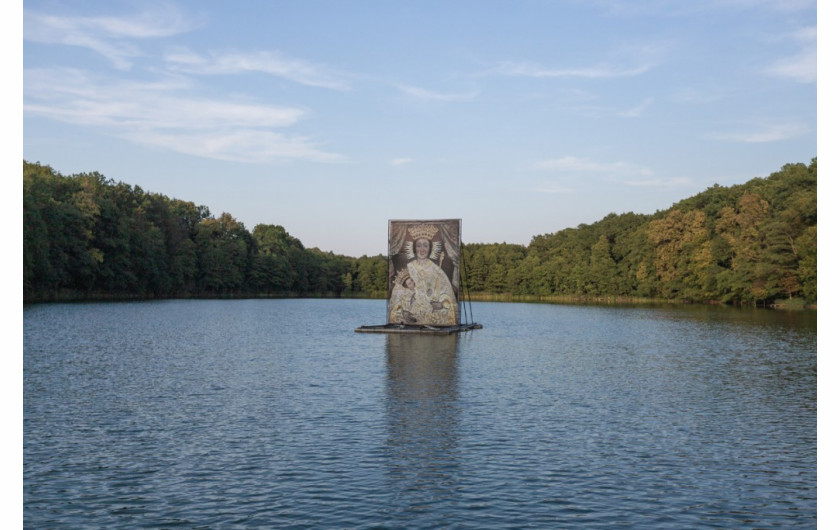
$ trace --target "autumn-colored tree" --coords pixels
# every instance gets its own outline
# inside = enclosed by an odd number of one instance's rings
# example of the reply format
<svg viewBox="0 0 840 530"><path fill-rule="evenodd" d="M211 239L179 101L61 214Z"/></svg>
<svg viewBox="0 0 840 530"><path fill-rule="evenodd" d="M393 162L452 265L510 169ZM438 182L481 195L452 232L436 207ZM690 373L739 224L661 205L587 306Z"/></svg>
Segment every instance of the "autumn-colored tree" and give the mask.
<svg viewBox="0 0 840 530"><path fill-rule="evenodd" d="M729 187L717 185L652 215L630 213L610 214L596 222L533 237L528 246L507 243L467 244L462 246L463 286L473 293L507 293L520 295L625 296L763 304L798 298L813 303L817 297L817 159L808 164L788 164L772 175ZM206 206L147 192L138 187L110 180L95 172L64 177L48 166L23 162L23 283L25 300L104 296L157 297L171 296L322 295L386 296L389 264L384 256L353 258L308 248L278 225L257 225L251 233L228 212L214 218Z"/></svg>

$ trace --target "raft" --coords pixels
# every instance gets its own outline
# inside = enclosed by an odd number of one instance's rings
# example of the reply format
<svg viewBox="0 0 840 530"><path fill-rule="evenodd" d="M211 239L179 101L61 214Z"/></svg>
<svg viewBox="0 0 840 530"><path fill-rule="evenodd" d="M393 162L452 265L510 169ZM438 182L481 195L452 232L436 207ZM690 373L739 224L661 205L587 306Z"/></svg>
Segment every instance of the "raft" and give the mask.
<svg viewBox="0 0 840 530"><path fill-rule="evenodd" d="M396 324L392 324L361 326L356 328L354 332L361 333L402 333L425 334L434 334L445 335L463 332L475 329L482 329L483 325L476 323L462 324L451 326L414 325Z"/></svg>

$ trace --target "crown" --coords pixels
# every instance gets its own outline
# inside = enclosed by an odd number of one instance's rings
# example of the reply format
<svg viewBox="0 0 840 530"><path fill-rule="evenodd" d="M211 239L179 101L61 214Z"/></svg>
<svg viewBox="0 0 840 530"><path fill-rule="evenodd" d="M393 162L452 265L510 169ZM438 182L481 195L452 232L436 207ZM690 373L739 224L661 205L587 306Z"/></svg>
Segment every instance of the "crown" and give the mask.
<svg viewBox="0 0 840 530"><path fill-rule="evenodd" d="M394 282L395 285L403 285L406 279L410 278L410 274L406 268L399 270L395 277Z"/></svg>
<svg viewBox="0 0 840 530"><path fill-rule="evenodd" d="M434 225L428 224L424 224L420 225L415 225L408 228L408 231L415 240L423 238L430 240L436 235L438 231L438 227Z"/></svg>

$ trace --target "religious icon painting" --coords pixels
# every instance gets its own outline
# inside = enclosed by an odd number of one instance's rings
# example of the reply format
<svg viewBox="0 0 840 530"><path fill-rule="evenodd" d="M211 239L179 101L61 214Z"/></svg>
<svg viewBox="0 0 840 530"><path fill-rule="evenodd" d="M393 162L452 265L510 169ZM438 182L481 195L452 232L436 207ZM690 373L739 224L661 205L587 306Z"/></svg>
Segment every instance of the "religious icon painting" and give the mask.
<svg viewBox="0 0 840 530"><path fill-rule="evenodd" d="M460 324L460 313L459 306L461 219L444 220L389 220L389 275L388 298L388 323L423 326L456 326Z"/></svg>

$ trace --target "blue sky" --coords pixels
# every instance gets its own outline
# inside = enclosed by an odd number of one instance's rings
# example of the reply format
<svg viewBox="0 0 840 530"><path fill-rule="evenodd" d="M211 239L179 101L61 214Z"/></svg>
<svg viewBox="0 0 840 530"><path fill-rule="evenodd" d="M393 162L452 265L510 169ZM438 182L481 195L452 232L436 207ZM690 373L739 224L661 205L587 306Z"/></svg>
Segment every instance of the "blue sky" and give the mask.
<svg viewBox="0 0 840 530"><path fill-rule="evenodd" d="M462 218L464 241L528 243L533 236L597 221L612 212L652 213L716 184L729 185L768 175L786 163L807 162L817 155L817 9L816 0L677 0L359 1L252 1L108 2L27 0L23 4L23 158L69 174L91 171L168 196L207 205L215 216L227 211L249 228L259 223L280 224L306 245L352 256L386 253L387 219Z"/></svg>

